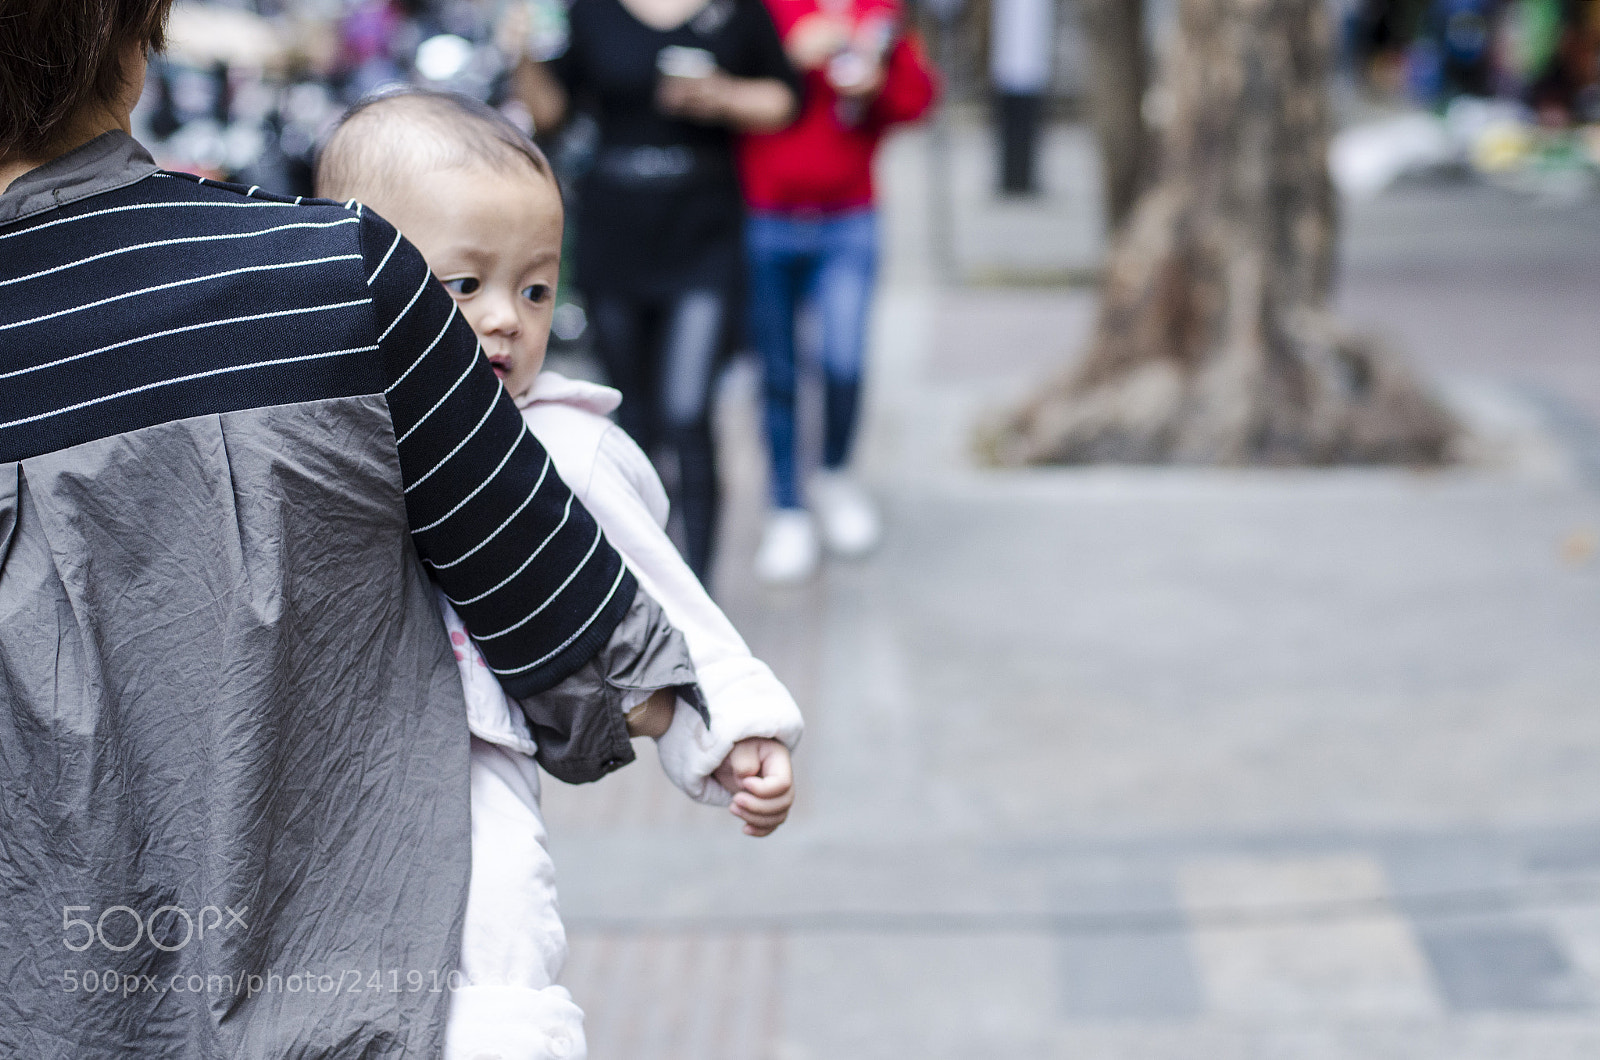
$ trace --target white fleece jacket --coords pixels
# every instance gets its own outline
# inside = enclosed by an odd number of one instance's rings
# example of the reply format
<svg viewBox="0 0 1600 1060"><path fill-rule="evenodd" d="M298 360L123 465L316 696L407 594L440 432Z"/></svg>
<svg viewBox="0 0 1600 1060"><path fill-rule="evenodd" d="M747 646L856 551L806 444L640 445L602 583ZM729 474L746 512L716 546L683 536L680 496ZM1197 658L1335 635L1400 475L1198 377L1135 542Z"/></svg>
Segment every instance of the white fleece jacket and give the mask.
<svg viewBox="0 0 1600 1060"><path fill-rule="evenodd" d="M447 1029L445 1060L492 1055L508 1060L581 1059L586 1055L581 1013L563 987L554 985L567 954L539 802L539 776L531 756L536 747L519 708L505 696L468 637L465 628L441 594L440 601L462 676L473 740L471 766L472 874L463 933L460 987L454 991ZM794 700L765 664L757 660L681 558L665 533L668 499L651 463L630 437L606 418L622 399L613 389L544 372L518 406L564 480L594 517L639 582L684 636L712 720L708 729L695 709L679 700L668 732L656 742L662 767L674 784L700 802L726 806L731 796L710 777L737 741L751 737L777 738L793 749L804 727Z"/></svg>

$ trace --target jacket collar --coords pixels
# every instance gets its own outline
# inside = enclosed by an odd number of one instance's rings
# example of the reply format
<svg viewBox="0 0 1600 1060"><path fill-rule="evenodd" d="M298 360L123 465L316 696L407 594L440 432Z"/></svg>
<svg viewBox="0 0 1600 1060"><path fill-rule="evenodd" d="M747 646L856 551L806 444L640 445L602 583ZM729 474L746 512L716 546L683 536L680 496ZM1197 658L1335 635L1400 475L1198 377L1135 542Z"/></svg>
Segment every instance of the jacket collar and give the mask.
<svg viewBox="0 0 1600 1060"><path fill-rule="evenodd" d="M528 393L514 399L519 408L525 409L540 403L557 403L575 406L600 415L609 415L620 405L622 398L620 391L590 382L566 377L555 372L546 370L539 373Z"/></svg>
<svg viewBox="0 0 1600 1060"><path fill-rule="evenodd" d="M8 224L66 204L129 185L145 178L159 169L146 149L130 136L119 130L111 130L19 177L0 196L0 225Z"/></svg>

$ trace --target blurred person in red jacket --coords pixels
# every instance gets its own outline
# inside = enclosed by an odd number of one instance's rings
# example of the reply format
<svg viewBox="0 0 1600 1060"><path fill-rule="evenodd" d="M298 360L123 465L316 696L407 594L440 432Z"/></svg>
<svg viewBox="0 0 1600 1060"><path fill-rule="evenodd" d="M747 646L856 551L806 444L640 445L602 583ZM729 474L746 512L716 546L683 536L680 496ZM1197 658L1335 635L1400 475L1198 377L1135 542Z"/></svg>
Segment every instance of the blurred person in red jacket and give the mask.
<svg viewBox="0 0 1600 1060"><path fill-rule="evenodd" d="M762 357L773 505L756 559L757 576L770 583L802 582L815 571L823 544L836 554L855 557L871 550L880 539L880 517L866 494L846 472L858 420L868 313L876 275L878 239L872 161L884 134L894 124L915 120L928 110L937 95L937 80L916 38L904 32L899 0L766 0L791 61L805 78L804 105L798 120L782 131L744 136L740 151L741 175L750 212L746 229L752 338ZM816 313L819 358L825 377L825 438L822 468L808 490L815 522L802 497L796 458L796 316L804 305Z"/></svg>

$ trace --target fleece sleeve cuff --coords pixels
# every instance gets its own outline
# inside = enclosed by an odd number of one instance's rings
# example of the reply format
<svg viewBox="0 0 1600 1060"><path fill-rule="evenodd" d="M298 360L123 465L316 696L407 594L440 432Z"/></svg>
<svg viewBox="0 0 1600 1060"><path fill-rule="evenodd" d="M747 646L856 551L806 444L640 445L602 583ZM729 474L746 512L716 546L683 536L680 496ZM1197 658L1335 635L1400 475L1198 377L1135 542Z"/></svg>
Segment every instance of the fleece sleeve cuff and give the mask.
<svg viewBox="0 0 1600 1060"><path fill-rule="evenodd" d="M777 739L793 751L804 730L800 711L788 691L765 664L747 655L699 667L699 684L709 708L710 725L693 706L680 699L667 732L656 743L662 768L675 785L697 801L720 806L729 804L732 796L711 777L738 741L758 737Z"/></svg>

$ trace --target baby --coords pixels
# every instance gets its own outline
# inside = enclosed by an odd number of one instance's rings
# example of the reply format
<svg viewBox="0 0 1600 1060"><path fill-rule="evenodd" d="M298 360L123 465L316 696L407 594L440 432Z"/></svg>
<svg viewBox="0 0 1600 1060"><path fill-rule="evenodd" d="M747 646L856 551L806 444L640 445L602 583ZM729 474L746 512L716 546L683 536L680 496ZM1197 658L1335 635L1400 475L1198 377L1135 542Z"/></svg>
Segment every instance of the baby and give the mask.
<svg viewBox="0 0 1600 1060"><path fill-rule="evenodd" d="M544 154L508 120L475 100L408 89L357 105L333 132L318 162L317 192L324 197L358 200L396 226L419 249L479 338L483 351L561 475L686 642L694 673L683 693L643 691L623 701L629 734L654 736L663 768L674 783L696 800L730 806L751 836L767 835L783 822L793 799L789 752L803 731L799 711L783 685L753 656L664 534L668 500L645 454L605 416L621 402L617 391L542 371L559 272L564 215L560 194ZM448 602L440 598L465 688L471 737L472 874L462 940L460 985L452 995L445 1057L582 1057L582 1014L556 980L567 953L540 809L536 746L519 708L503 694Z"/></svg>

